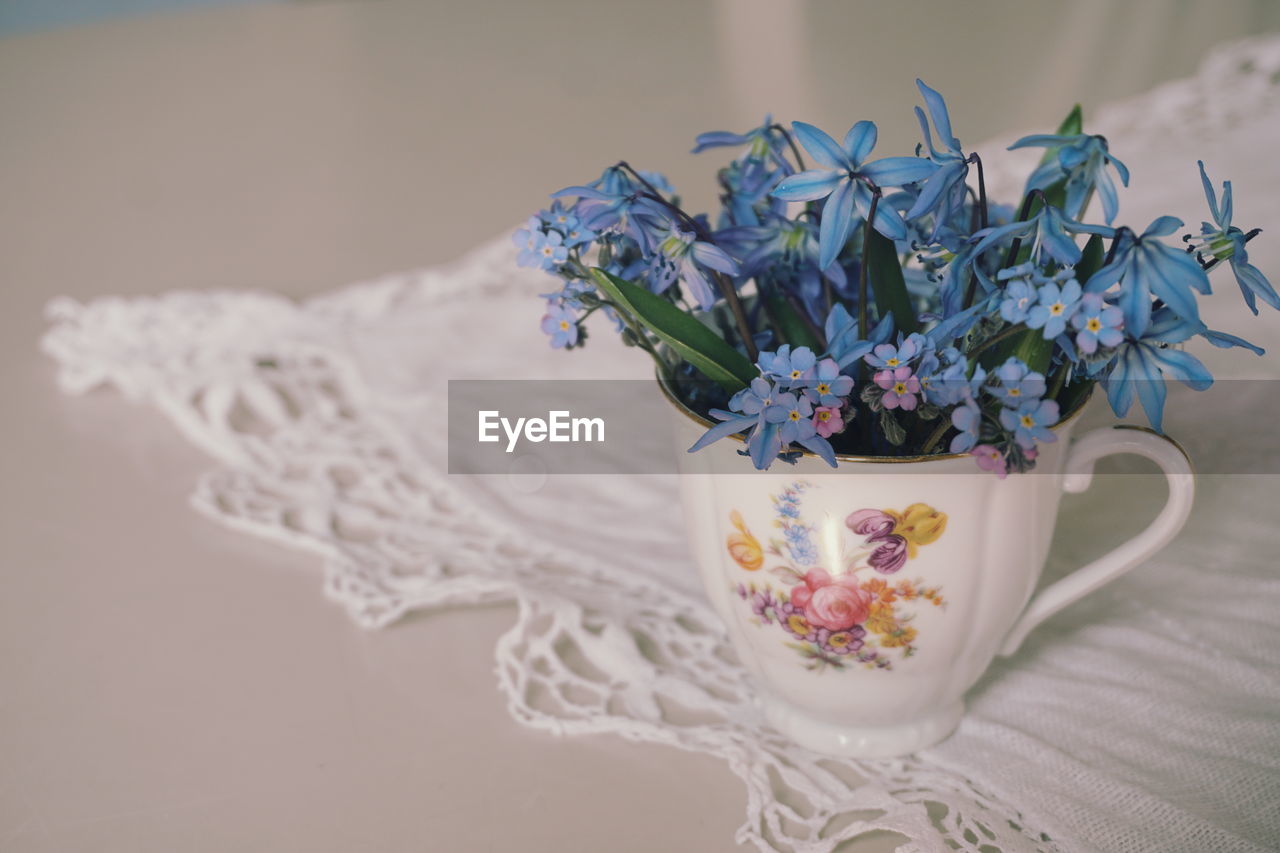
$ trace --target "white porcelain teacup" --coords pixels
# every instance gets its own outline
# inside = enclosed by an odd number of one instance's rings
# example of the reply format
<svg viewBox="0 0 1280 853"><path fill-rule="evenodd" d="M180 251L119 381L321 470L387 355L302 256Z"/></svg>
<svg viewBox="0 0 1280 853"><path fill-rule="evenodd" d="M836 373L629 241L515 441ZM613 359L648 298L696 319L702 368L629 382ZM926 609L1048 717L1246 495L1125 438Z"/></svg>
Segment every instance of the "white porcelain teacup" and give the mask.
<svg viewBox="0 0 1280 853"><path fill-rule="evenodd" d="M754 677L762 710L773 726L799 744L830 755L884 757L908 753L940 741L952 732L963 714L963 696L998 654L1011 654L1033 627L1054 613L1142 562L1176 535L1190 513L1194 491L1192 470L1181 448L1161 435L1133 426L1097 429L1072 442L1074 416L1055 426L1058 441L1041 445L1035 472L999 478L981 470L964 454L901 460L843 456L836 471L809 454L793 465L778 462L768 471L755 471L739 453L741 439L725 440L693 454L683 452L711 425L667 392L676 414L681 486L689 537L707 592L723 620L740 659ZM1061 492L1086 490L1097 458L1129 452L1153 460L1167 474L1168 503L1146 530L1109 553L1033 595L1049 549Z"/></svg>

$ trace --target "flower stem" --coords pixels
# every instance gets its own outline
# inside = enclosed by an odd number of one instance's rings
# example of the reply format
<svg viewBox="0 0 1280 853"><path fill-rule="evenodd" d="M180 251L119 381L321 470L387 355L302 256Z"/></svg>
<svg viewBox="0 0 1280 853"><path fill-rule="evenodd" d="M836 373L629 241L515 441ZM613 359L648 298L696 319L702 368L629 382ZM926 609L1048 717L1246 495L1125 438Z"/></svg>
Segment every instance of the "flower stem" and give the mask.
<svg viewBox="0 0 1280 853"><path fill-rule="evenodd" d="M1026 221L1030 213L1031 206L1036 199L1040 200L1042 205L1048 205L1043 190L1035 189L1028 193L1019 211L1017 222ZM1012 243L1001 268L1007 268L1013 265L1021 248L1022 237L1015 237Z"/></svg>
<svg viewBox="0 0 1280 853"><path fill-rule="evenodd" d="M980 224L982 228L988 227L988 204L985 183L984 167L980 156L975 152L970 154L969 161L976 165L978 177L979 197L979 208Z"/></svg>
<svg viewBox="0 0 1280 853"><path fill-rule="evenodd" d="M796 295L792 293L787 293L785 298L810 332L821 345L825 349L828 343L825 336L825 332L817 325Z"/></svg>
<svg viewBox="0 0 1280 853"><path fill-rule="evenodd" d="M974 349L970 350L967 354L968 360L973 361L974 357L995 345L1027 330L1029 328L1023 323L1017 323L1006 328L1000 332L977 345Z"/></svg>
<svg viewBox="0 0 1280 853"><path fill-rule="evenodd" d="M929 455L946 432L952 425L950 419L946 417L940 417L940 422L924 443L921 450L921 455Z"/></svg>
<svg viewBox="0 0 1280 853"><path fill-rule="evenodd" d="M862 257L859 273L859 293L858 322L859 336L860 340L866 340L869 328L868 306L869 298L869 257L873 224L881 194L880 187L870 184L873 193L871 202L865 222Z"/></svg>
<svg viewBox="0 0 1280 853"><path fill-rule="evenodd" d="M739 334L742 340L749 358L753 363L757 360L759 354L744 309L733 284L726 275L717 271L713 271L713 276L732 313Z"/></svg>
<svg viewBox="0 0 1280 853"><path fill-rule="evenodd" d="M780 124L775 123L770 126L770 129L780 132L786 140L797 162L797 166L800 171L804 171L806 169L802 155L791 134Z"/></svg>
<svg viewBox="0 0 1280 853"><path fill-rule="evenodd" d="M1048 392L1046 395L1046 399L1056 400L1066 382L1067 375L1070 371L1071 363L1069 360L1065 360L1054 373Z"/></svg>

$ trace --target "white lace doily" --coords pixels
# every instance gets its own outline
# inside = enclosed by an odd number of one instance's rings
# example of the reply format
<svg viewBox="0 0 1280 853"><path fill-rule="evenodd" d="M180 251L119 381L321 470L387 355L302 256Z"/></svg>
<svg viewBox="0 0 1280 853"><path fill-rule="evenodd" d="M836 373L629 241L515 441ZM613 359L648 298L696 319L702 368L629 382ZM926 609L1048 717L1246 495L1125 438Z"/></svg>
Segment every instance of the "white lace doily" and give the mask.
<svg viewBox="0 0 1280 853"><path fill-rule="evenodd" d="M1257 529L1257 506L1275 505L1269 478L1206 478L1189 533L1147 566L1051 621L1013 661L998 664L970 697L970 713L953 739L912 758L879 763L828 759L794 747L765 727L686 558L673 478L637 477L624 488L602 477L446 477L443 378L529 376L644 376L644 360L597 334L591 360L549 351L536 324L545 275L517 270L505 236L454 265L360 284L299 304L267 294L174 292L155 298L52 302L44 348L59 362L61 387L74 394L105 384L158 407L220 463L196 485L195 508L233 528L315 552L323 560L325 593L367 629L387 625L411 610L488 601L516 601L519 620L497 644L499 681L517 721L554 732L604 732L721 755L747 786L746 820L736 836L766 849L825 851L876 829L903 835L902 851L1264 850L1280 839L1280 681L1276 665L1280 584L1273 573L1276 533ZM1280 170L1270 163L1280 128L1280 40L1254 40L1215 52L1199 75L1106 110L1095 124L1135 170L1135 187L1123 204L1126 220L1140 226L1166 207L1190 220L1200 216L1197 156L1232 170L1251 225L1279 222ZM1127 478L1112 496L1066 504L1062 529L1106 529L1122 507L1160 500L1142 478ZM1070 569L1088 557L1088 545L1060 535L1048 573ZM991 165L992 192L1016 193L1022 172Z"/></svg>

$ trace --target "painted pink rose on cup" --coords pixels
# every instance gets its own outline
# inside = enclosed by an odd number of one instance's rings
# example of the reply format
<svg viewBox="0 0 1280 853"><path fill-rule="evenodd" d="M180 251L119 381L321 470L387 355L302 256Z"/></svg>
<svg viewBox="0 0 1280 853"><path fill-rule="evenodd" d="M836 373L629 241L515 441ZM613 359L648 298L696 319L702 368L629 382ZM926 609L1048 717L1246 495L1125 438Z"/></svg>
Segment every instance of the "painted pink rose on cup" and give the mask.
<svg viewBox="0 0 1280 853"><path fill-rule="evenodd" d="M802 583L792 588L789 601L797 608L803 609L806 620L812 625L835 631L845 630L866 620L868 616L872 598L870 594L860 588L856 579L850 575L833 580L826 570L815 567L805 574Z"/></svg>

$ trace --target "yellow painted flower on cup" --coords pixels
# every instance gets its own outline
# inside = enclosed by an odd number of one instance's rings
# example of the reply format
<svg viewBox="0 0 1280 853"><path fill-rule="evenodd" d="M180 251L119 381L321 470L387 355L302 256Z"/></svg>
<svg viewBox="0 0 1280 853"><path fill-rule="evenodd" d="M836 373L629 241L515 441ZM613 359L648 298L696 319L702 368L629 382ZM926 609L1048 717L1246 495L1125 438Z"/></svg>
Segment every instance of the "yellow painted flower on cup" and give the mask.
<svg viewBox="0 0 1280 853"><path fill-rule="evenodd" d="M729 554L745 571L756 571L762 567L764 560L764 553L761 544L749 531L742 516L737 510L733 510L730 515L730 521L738 532L730 534L727 538L726 543Z"/></svg>
<svg viewBox="0 0 1280 853"><path fill-rule="evenodd" d="M872 633L884 635L892 634L898 630L899 626L892 604L878 603L872 605L868 619L863 623L865 628Z"/></svg>
<svg viewBox="0 0 1280 853"><path fill-rule="evenodd" d="M945 530L947 522L947 515L924 503L916 503L909 506L901 513L894 510L884 510L884 513L893 519L896 524L891 532L906 539L908 559L916 557L918 547L929 544L937 540Z"/></svg>

